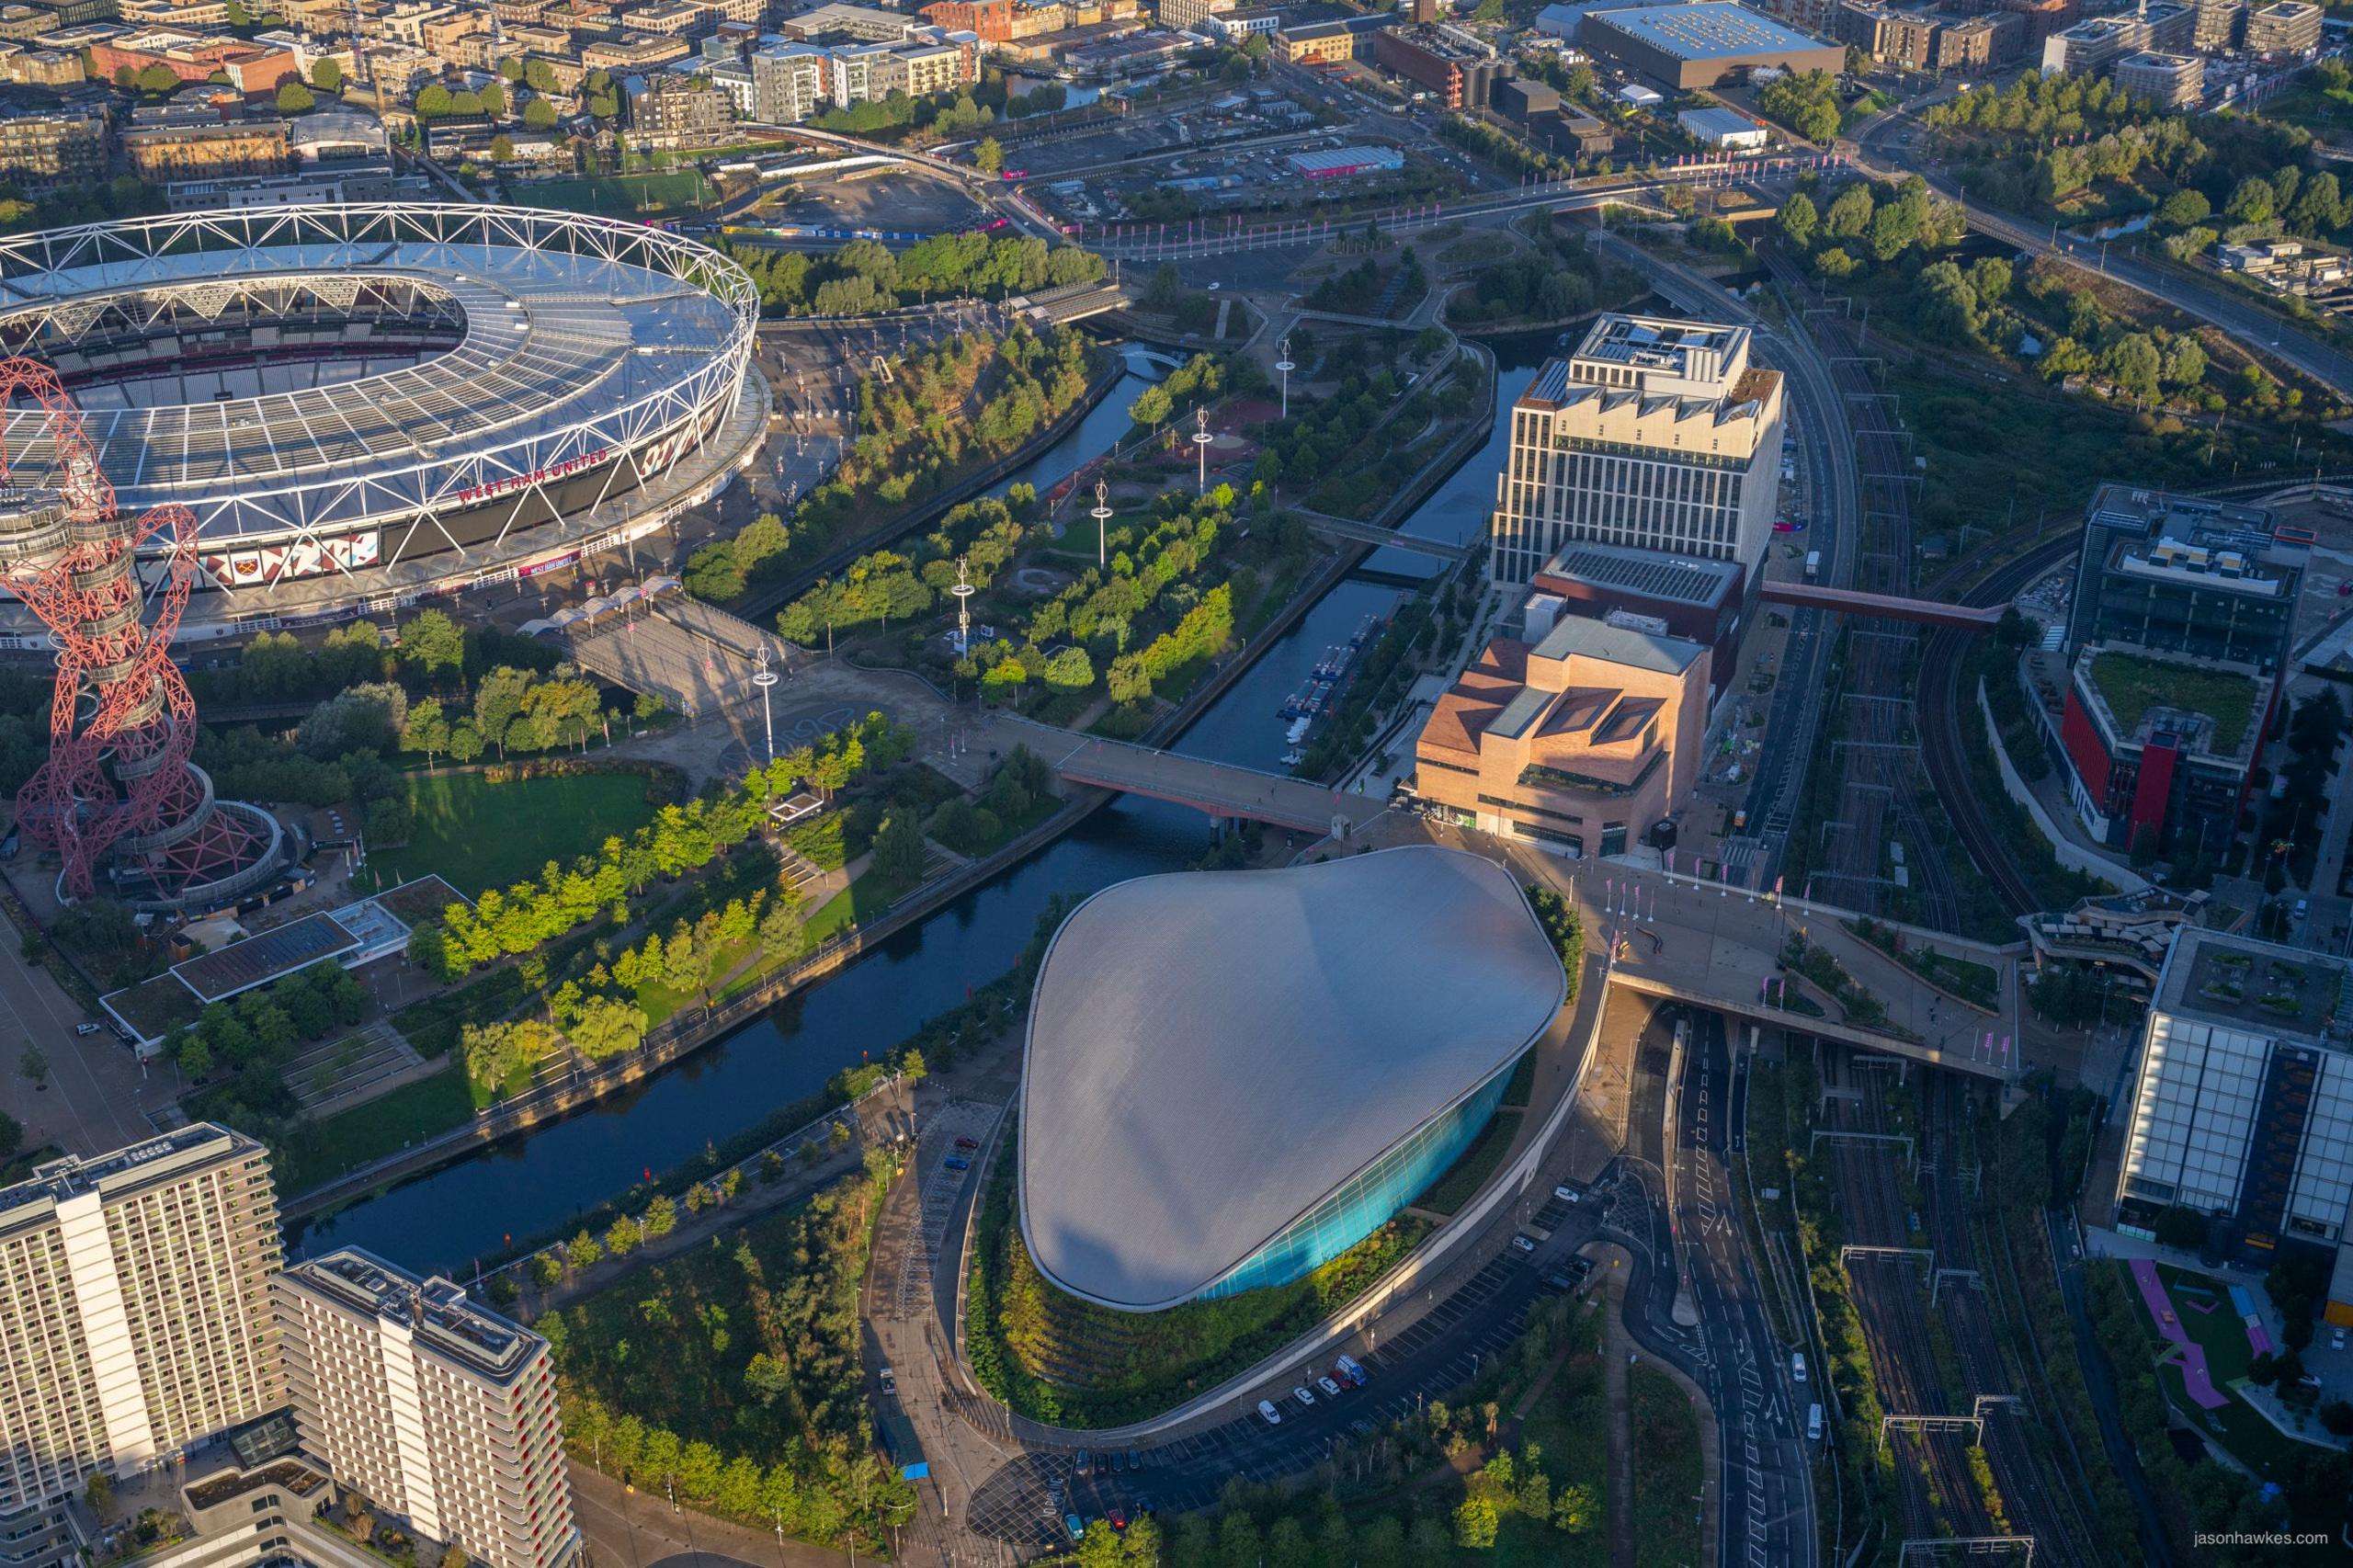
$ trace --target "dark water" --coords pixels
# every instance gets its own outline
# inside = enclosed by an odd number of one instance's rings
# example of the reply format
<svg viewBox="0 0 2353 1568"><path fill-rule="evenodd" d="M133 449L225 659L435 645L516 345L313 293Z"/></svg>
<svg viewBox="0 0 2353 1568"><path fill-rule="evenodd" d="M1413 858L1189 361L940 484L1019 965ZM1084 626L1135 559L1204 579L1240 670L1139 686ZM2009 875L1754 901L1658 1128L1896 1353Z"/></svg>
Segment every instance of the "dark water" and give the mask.
<svg viewBox="0 0 2353 1568"><path fill-rule="evenodd" d="M415 1268L457 1268L516 1238L553 1230L653 1170L674 1166L761 1119L772 1108L817 1092L835 1071L891 1045L1011 965L1055 894L1082 895L1131 877L1185 868L1208 847L1206 820L1184 810L1126 797L1099 812L1044 850L886 942L846 971L694 1055L650 1083L577 1116L363 1201L289 1238L298 1256L337 1244L360 1244ZM1399 590L1349 580L1336 586L1191 729L1176 749L1242 765L1272 768L1285 747L1276 709L1329 643L1346 640L1366 614L1389 608ZM1501 419L1486 450L1473 456L1405 524L1409 532L1463 540L1483 527L1506 434ZM1159 369L1131 358L1132 374L1074 434L1019 475L1044 489L1125 430L1124 406ZM1549 344L1506 345L1499 358L1504 406L1529 381ZM1435 563L1402 551L1380 551L1367 563L1419 575Z"/></svg>

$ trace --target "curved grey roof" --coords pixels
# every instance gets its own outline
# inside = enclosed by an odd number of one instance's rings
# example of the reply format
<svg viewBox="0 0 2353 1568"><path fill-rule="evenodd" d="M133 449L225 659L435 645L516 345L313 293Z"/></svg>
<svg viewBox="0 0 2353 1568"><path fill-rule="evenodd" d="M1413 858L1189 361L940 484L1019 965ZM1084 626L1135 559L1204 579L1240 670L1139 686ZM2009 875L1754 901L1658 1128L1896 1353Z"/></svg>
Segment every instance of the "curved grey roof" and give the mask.
<svg viewBox="0 0 2353 1568"><path fill-rule="evenodd" d="M1037 980L1025 1056L1019 1181L1022 1232L1037 1265L1064 1290L1108 1306L1150 1312L1193 1299L1399 1141L1495 1076L1546 1028L1566 998L1563 969L1508 870L1464 851L1415 846L1281 870L1171 873L1116 884L1084 902L1053 937Z"/></svg>

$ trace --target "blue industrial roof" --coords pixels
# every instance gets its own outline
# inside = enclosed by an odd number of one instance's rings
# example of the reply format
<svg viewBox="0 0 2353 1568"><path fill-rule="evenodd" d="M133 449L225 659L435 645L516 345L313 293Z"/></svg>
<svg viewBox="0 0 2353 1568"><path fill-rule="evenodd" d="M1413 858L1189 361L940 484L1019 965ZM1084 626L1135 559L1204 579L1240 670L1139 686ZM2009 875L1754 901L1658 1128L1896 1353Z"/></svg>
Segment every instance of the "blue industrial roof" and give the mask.
<svg viewBox="0 0 2353 1568"><path fill-rule="evenodd" d="M1745 7L1720 0L1703 0L1699 3L1594 12L1591 19L1649 44L1680 60L1692 61L1796 50L1813 51L1833 46Z"/></svg>

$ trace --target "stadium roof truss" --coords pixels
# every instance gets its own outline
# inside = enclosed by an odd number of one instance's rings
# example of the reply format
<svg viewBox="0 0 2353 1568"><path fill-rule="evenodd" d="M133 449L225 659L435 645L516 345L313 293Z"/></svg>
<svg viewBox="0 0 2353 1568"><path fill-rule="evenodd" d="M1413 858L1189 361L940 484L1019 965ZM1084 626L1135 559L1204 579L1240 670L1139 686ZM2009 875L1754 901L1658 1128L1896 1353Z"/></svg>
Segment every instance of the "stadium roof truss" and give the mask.
<svg viewBox="0 0 2353 1568"><path fill-rule="evenodd" d="M164 407L84 397L101 465L131 504L176 499L194 510L204 548L313 544L358 527L415 523L398 551L431 528L464 561L472 555L444 523L447 515L502 500L508 507L491 551L514 528L560 516L548 485L595 466L606 471L595 498L667 468L736 397L747 370L759 312L756 289L735 265L690 239L631 222L532 209L385 203L162 215L0 238L0 338L70 369L110 331L142 335L302 311L404 308L450 345L419 362L331 384ZM11 412L0 435L16 461L46 464L45 432L28 414Z"/></svg>

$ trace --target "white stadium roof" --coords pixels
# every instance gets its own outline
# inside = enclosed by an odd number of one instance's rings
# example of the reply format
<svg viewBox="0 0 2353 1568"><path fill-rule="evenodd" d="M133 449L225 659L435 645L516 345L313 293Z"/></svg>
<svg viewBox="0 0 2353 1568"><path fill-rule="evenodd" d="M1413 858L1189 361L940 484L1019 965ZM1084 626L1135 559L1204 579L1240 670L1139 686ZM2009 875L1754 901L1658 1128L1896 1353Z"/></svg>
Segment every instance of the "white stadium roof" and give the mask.
<svg viewBox="0 0 2353 1568"><path fill-rule="evenodd" d="M1022 1233L1038 1266L1065 1290L1106 1305L1149 1312L1194 1299L1411 1132L1490 1081L1546 1029L1566 996L1563 969L1509 871L1466 852L1416 846L1280 870L1172 873L1116 884L1084 902L1053 937L1037 981L1025 1057L1019 1149Z"/></svg>
<svg viewBox="0 0 2353 1568"><path fill-rule="evenodd" d="M520 485L644 449L736 394L757 319L757 295L740 270L693 241L627 222L517 208L370 204L164 215L0 239L0 333L10 348L57 363L85 410L87 429L127 511L176 501L194 508L207 542L282 538L456 508L483 486ZM310 386L274 376L262 394L153 403L153 379L135 399L105 383L110 365L151 358L211 320L233 323L259 347L290 299L329 314L372 300L378 289L452 318L456 342L418 363L369 370L366 321L341 328L352 363L335 367L334 347L313 344L308 358L327 362ZM40 419L21 407L9 413L4 432L12 468L50 466Z"/></svg>

